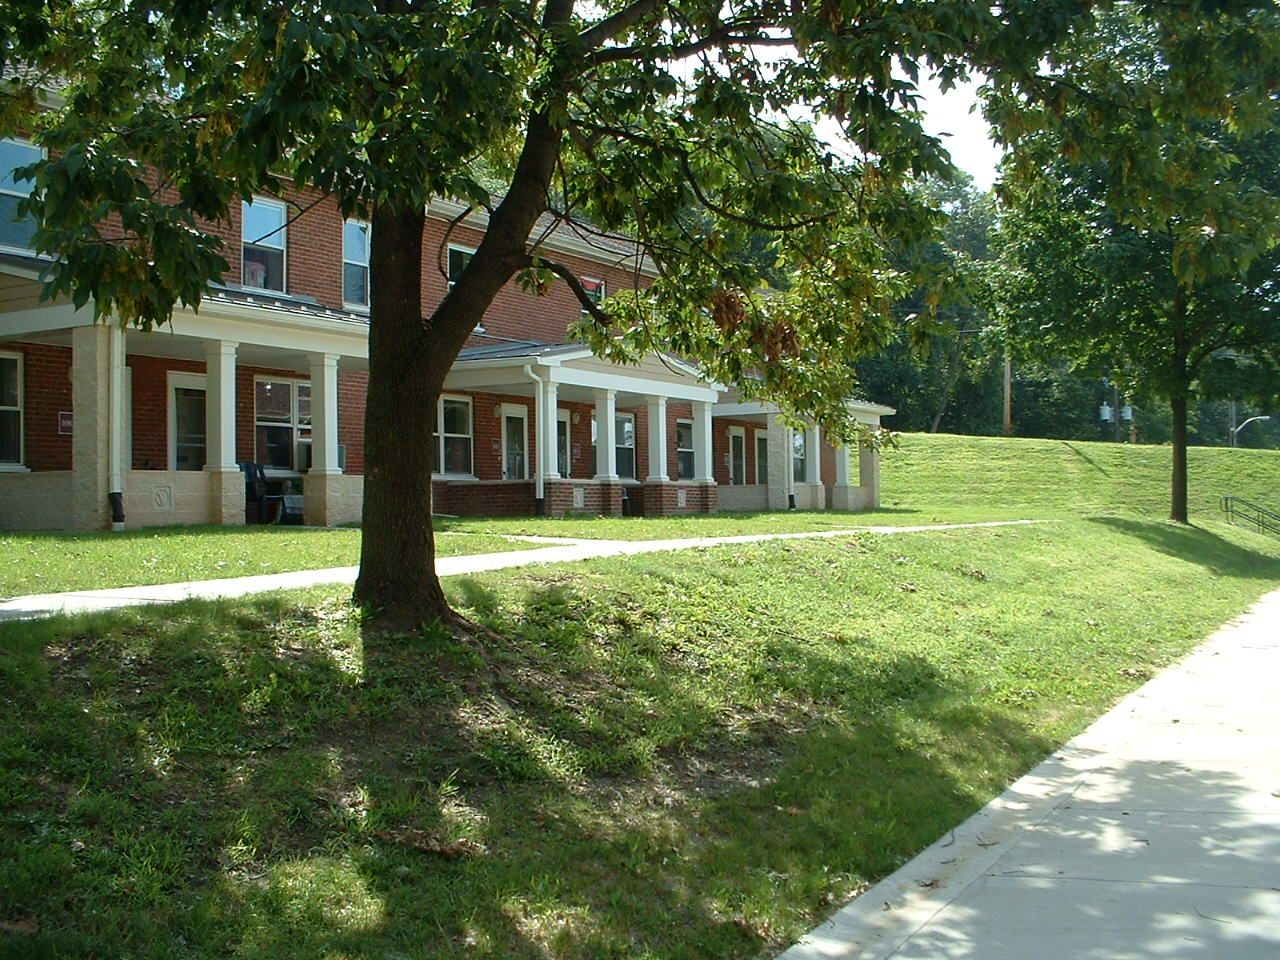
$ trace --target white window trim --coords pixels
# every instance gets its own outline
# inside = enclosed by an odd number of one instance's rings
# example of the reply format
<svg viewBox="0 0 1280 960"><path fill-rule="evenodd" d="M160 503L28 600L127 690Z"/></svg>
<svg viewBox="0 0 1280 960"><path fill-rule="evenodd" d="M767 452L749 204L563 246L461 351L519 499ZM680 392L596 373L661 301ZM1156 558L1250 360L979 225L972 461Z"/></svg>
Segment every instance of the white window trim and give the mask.
<svg viewBox="0 0 1280 960"><path fill-rule="evenodd" d="M242 201L241 284L245 289L271 294L287 294L289 286L288 281L289 274L288 265L288 207L284 202L266 197L260 197L255 195L251 201ZM267 246L259 242L252 241L245 237L245 227L244 206L251 205L276 206L282 211L282 227L268 236L279 236L281 240L282 266L282 288L278 290L272 288L252 286L245 281L244 254L246 246Z"/></svg>
<svg viewBox="0 0 1280 960"><path fill-rule="evenodd" d="M694 438L694 421L687 418L677 418L675 435L677 458L677 470L676 472L678 480L692 480L693 476L687 477L681 475L679 467L680 465L680 454L684 453L688 453L691 457L696 456L695 451L695 446L683 447L679 446L680 431L679 429L681 425L688 425L689 429L689 435L691 444L695 443ZM694 471L696 474L696 467Z"/></svg>
<svg viewBox="0 0 1280 960"><path fill-rule="evenodd" d="M24 378L25 356L20 352L0 351L0 358L7 359L15 359L17 368L17 404L16 408L19 420L19 433L18 460L14 462L0 462L0 472L18 473L23 472L31 472L25 464L25 441L26 437L25 422L25 383ZM5 407L6 411L15 408Z"/></svg>
<svg viewBox="0 0 1280 960"><path fill-rule="evenodd" d="M433 473L433 478L448 479L477 479L475 472L476 463L475 452L475 442L476 422L474 397L457 394L441 394L437 406L437 416L435 433L438 462L442 469ZM443 470L445 462L444 451L443 404L447 400L467 403L469 411L470 434L468 438L471 449L471 472L448 472ZM449 434L449 436L463 436L460 434Z"/></svg>
<svg viewBox="0 0 1280 960"><path fill-rule="evenodd" d="M557 414L557 423L565 423L565 470L559 474L565 480L571 477L572 469L572 427L571 412L566 409L558 409ZM556 465L559 470L559 444L557 435L555 447Z"/></svg>
<svg viewBox="0 0 1280 960"><path fill-rule="evenodd" d="M476 248L469 247L461 244L450 243L447 247L445 261L447 289L451 289L456 282L448 275L449 267L450 255L453 251L457 251L470 254L473 257L477 251Z"/></svg>
<svg viewBox="0 0 1280 960"><path fill-rule="evenodd" d="M343 246L342 255L343 275L342 280L344 309L358 313L369 313L370 304L352 301L348 301L346 297L345 274L345 266L349 264L361 266L366 270L366 293L371 297L371 292L369 258L371 254L371 224L365 221L349 218L343 221ZM348 258L346 246L346 227L349 222L367 227L366 259L363 263Z"/></svg>
<svg viewBox="0 0 1280 960"><path fill-rule="evenodd" d="M767 429L754 428L753 431L753 437L755 456L755 467L754 476L756 485L768 486L769 481L767 470L762 478L760 470L761 459L759 455L760 445L761 441L764 441L767 453L768 443L768 433Z"/></svg>
<svg viewBox="0 0 1280 960"><path fill-rule="evenodd" d="M257 429L260 424L266 426L284 426L280 421L258 421L256 400L257 394L256 387L258 383L288 383L292 385L291 394L290 428L294 431L293 445L294 469L287 469L260 463L267 478L295 478L304 476L306 472L298 468L298 446L303 441L299 434L304 428L311 434L312 424L301 425L298 418L298 395L296 387L300 385L311 387L311 380L306 378L259 375L254 377L253 384L254 407L253 412L253 456L256 463L258 458L257 441ZM307 437L306 442L311 443L311 437Z"/></svg>
<svg viewBox="0 0 1280 960"><path fill-rule="evenodd" d="M587 277L583 276L578 279L590 297L590 292L586 287L587 284L599 284L599 296L592 299L597 305L607 297L607 281L603 278ZM581 306L581 314L589 316L590 312L585 306Z"/></svg>
<svg viewBox="0 0 1280 960"><path fill-rule="evenodd" d="M38 146L29 140L18 137L0 137L0 141L37 149L40 153L40 160L47 159L48 155L47 149ZM33 252L31 247L17 247L6 244L0 244L0 252L13 252L25 255L29 255ZM0 189L0 195L13 196L23 199L30 196L31 190L24 193ZM14 465L10 465L11 470Z"/></svg>
<svg viewBox="0 0 1280 960"><path fill-rule="evenodd" d="M528 408L524 405L504 403L501 406L501 472L503 480L528 480L530 475L529 466L529 453ZM524 475L519 477L507 477L507 417L516 417L524 421L523 440L523 453L522 460L524 467Z"/></svg>
<svg viewBox="0 0 1280 960"><path fill-rule="evenodd" d="M177 440L176 429L176 411L175 392L176 388L197 389L205 393L207 402L207 376L202 374L174 371L169 371L167 375L166 400L168 425L167 466L169 471L177 472L176 455ZM206 463L208 455L208 439L206 435Z"/></svg>
<svg viewBox="0 0 1280 960"><path fill-rule="evenodd" d="M727 431L729 445L727 461L729 485L734 486L747 486L747 448L745 427L739 426L728 426ZM742 442L742 483L735 482L733 464L734 438L740 438Z"/></svg>

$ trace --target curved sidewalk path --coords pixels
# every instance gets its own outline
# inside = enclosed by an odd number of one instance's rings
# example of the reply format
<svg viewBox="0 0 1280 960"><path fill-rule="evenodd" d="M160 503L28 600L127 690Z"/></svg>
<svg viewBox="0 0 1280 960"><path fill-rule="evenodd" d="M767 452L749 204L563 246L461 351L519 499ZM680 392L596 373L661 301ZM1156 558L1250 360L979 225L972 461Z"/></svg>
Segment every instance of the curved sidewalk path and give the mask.
<svg viewBox="0 0 1280 960"><path fill-rule="evenodd" d="M869 533L883 535L1026 525L1043 521L1014 520L951 524L855 527L815 532L780 533L643 541L596 540L515 536L510 539L554 545L536 549L438 558L435 566L440 577L457 576L521 566L779 540L835 538ZM353 566L236 578L22 596L0 602L0 621L38 618L64 613L90 612L151 603L169 603L194 598L210 599L236 597L273 591L355 583L358 568Z"/></svg>
<svg viewBox="0 0 1280 960"><path fill-rule="evenodd" d="M854 901L781 956L783 960L960 960L1146 960L1276 960L1280 953L1280 591L1273 591L1182 661L1141 687L986 807Z"/></svg>

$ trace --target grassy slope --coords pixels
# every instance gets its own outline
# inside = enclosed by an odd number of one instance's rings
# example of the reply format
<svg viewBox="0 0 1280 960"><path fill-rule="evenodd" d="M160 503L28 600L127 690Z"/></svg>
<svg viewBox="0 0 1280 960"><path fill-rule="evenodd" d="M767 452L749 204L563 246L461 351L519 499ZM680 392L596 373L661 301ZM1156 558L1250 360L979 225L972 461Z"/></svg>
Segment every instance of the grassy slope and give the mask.
<svg viewBox="0 0 1280 960"><path fill-rule="evenodd" d="M122 533L66 534L24 534L0 532L0 598L26 594L224 578L355 565L359 562L360 530L263 526L259 527L186 527L160 528ZM443 556L525 549L533 545L475 531L443 532L437 538L437 551Z"/></svg>
<svg viewBox="0 0 1280 960"><path fill-rule="evenodd" d="M1280 580L1280 542L1207 519L1197 530L1164 524L1162 465L1138 468L1148 478L1122 497L1115 447L1049 444L908 437L884 480L911 520L949 519L990 509L995 481L969 482L968 456L1003 483L1003 499L1068 519L1038 527L756 545L488 575L451 583L454 601L502 639L462 644L436 636L361 644L359 625L336 591L0 626L0 956L273 957L764 957L946 830L1115 700ZM1267 485L1279 459L1224 450L1212 469L1239 471L1223 483ZM1216 495L1192 484L1203 517ZM1148 504L1150 515L1117 511Z"/></svg>

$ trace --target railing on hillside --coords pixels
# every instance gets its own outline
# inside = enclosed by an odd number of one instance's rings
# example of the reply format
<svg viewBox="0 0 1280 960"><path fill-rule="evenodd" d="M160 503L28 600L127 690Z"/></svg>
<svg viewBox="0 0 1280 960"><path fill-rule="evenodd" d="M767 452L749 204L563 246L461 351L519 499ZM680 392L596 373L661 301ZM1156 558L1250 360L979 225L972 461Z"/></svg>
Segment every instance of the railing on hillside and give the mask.
<svg viewBox="0 0 1280 960"><path fill-rule="evenodd" d="M1258 530L1280 536L1280 515L1242 498L1235 496L1222 496L1221 501L1222 509L1227 514L1228 522L1236 523L1237 516L1244 522L1256 525Z"/></svg>

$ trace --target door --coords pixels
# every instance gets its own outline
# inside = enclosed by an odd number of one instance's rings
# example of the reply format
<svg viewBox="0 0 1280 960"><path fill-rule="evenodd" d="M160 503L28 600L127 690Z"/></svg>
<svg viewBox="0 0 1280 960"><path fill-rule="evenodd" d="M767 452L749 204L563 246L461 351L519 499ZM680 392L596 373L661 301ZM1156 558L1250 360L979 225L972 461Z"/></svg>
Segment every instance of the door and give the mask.
<svg viewBox="0 0 1280 960"><path fill-rule="evenodd" d="M527 479L527 451L526 432L527 410L521 407L504 406L503 419L503 480L520 480Z"/></svg>
<svg viewBox="0 0 1280 960"><path fill-rule="evenodd" d="M745 429L738 427L731 427L729 431L730 447L730 484L735 485L744 485L746 481L746 448Z"/></svg>
<svg viewBox="0 0 1280 960"><path fill-rule="evenodd" d="M755 436L756 458L756 476L755 481L757 485L768 486L768 439L767 432L757 431Z"/></svg>

